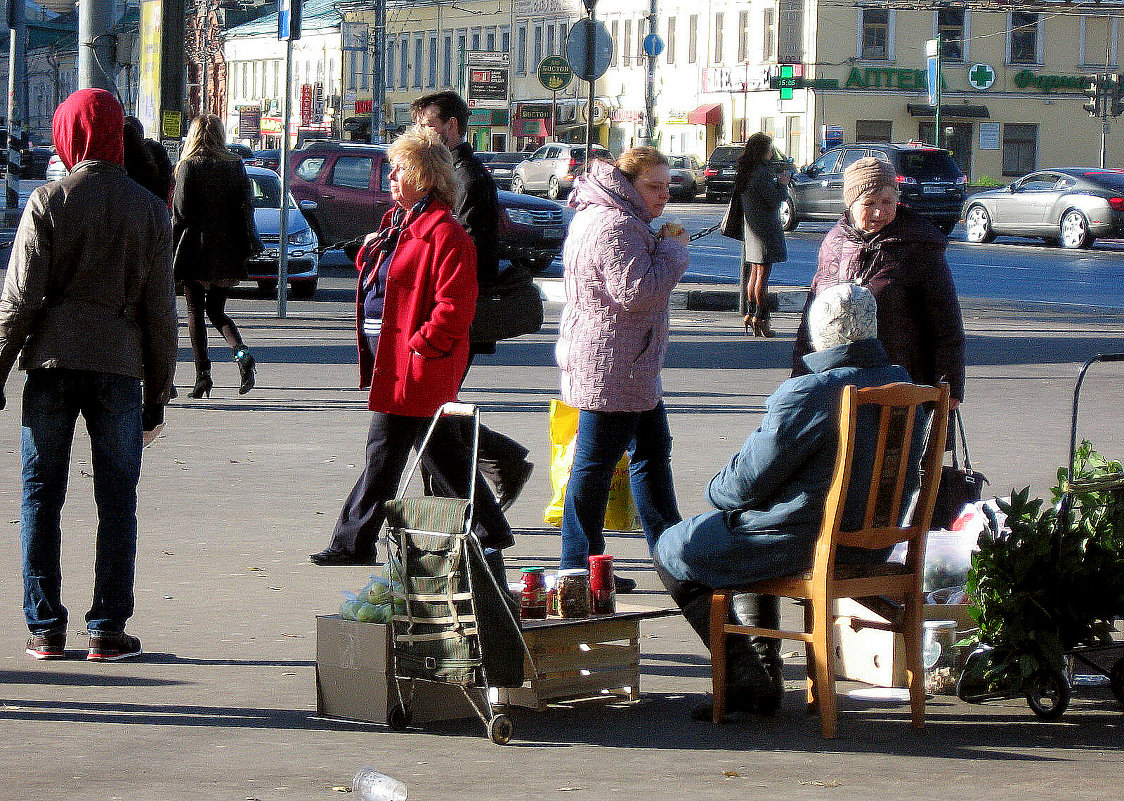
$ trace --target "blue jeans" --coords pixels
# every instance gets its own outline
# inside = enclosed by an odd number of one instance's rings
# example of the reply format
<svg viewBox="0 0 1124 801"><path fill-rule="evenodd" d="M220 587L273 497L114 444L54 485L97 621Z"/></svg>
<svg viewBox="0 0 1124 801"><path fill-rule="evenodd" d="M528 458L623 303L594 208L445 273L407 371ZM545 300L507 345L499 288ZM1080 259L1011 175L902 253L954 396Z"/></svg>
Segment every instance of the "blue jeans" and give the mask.
<svg viewBox="0 0 1124 801"><path fill-rule="evenodd" d="M94 493L98 514L92 604L85 620L90 634L121 632L134 609L133 591L137 533L136 504L142 450L142 395L140 379L99 372L57 369L29 370L23 394L21 455L22 459L21 543L23 555L24 607L26 621L32 634L65 630L69 616L61 600L61 514L67 487L73 436L78 414L83 416L91 440Z"/></svg>
<svg viewBox="0 0 1124 801"><path fill-rule="evenodd" d="M603 527L613 472L622 455L628 451L630 484L650 552L664 530L681 520L675 497L670 461L671 440L666 411L662 402L645 413L580 411L571 474L566 490L562 518L560 568L586 568L589 555L603 554L605 549Z"/></svg>

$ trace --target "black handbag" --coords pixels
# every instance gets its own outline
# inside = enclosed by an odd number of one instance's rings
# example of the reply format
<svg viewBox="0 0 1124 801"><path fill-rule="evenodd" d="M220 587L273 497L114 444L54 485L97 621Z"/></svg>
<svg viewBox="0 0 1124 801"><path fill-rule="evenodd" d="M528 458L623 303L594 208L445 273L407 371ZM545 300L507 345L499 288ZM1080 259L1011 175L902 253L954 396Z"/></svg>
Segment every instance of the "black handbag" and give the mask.
<svg viewBox="0 0 1124 801"><path fill-rule="evenodd" d="M981 473L972 469L961 415L958 408L951 413L949 437L951 441L952 464L942 466L942 471L930 527L932 529L949 529L966 505L981 500L984 485L989 483L988 479ZM958 430L964 455L963 468L959 466L956 450L956 434Z"/></svg>
<svg viewBox="0 0 1124 801"><path fill-rule="evenodd" d="M744 215L740 193L734 191L720 226L721 235L740 241L744 240Z"/></svg>
<svg viewBox="0 0 1124 801"><path fill-rule="evenodd" d="M500 274L498 283L490 287L481 287L477 300L475 316L470 328L469 336L472 343L490 343L540 331L543 323L544 311L542 298L529 272L519 268L511 267Z"/></svg>

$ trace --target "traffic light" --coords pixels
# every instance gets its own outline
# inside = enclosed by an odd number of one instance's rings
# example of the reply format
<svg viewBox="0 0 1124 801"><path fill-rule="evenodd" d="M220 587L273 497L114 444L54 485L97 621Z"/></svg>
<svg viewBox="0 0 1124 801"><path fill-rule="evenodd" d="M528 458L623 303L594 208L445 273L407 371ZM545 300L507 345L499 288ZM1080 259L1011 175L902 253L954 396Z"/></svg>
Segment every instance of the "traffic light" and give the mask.
<svg viewBox="0 0 1124 801"><path fill-rule="evenodd" d="M1115 117L1120 116L1124 111L1124 80L1124 76L1117 74L1108 76L1108 92L1106 93L1109 106L1109 112L1110 116Z"/></svg>
<svg viewBox="0 0 1124 801"><path fill-rule="evenodd" d="M1084 94L1088 98L1083 105L1083 109L1086 110L1091 117L1098 117L1101 113L1101 76L1097 75L1092 77L1084 90Z"/></svg>

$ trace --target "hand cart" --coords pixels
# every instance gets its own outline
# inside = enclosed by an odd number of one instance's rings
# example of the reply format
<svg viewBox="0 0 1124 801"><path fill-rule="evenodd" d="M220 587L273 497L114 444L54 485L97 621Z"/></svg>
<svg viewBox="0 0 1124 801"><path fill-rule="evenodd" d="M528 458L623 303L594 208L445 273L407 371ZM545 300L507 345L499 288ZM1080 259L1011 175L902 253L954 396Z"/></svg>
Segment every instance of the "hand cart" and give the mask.
<svg viewBox="0 0 1124 801"><path fill-rule="evenodd" d="M492 705L489 688L522 687L524 680L524 657L534 667L520 631L518 608L508 590L497 581L485 561L481 545L472 531L474 494L479 432L479 410L473 405L447 402L438 410L393 500L386 502L386 537L394 610L391 623L392 676L400 701L389 712L388 724L397 731L409 726L415 682L422 681L459 686L495 744L507 744L513 736L513 724L501 705ZM404 493L443 417L469 417L472 433L468 499L431 497L405 498Z"/></svg>
<svg viewBox="0 0 1124 801"><path fill-rule="evenodd" d="M1070 683L1075 661L1108 678L1111 690L1119 702L1124 704L1124 657L1117 658L1110 668L1106 668L1101 657L1123 646L1121 642L1076 645L1069 651L1070 663L1069 676L1060 671L1046 668L1037 671L1016 688L989 690L970 685L966 679L971 671L967 663L957 687L957 695L963 700L974 703L1025 694L1029 706L1040 720L1057 720L1067 708L1071 697ZM1110 354L1098 354L1088 359L1081 368L1074 391L1067 481L1062 485L1063 493L1057 502L1054 529L1055 537L1069 525L1075 509L1075 493L1095 491L1107 495L1110 508L1105 511L1124 515L1124 472L1086 479L1075 478L1077 455L1078 413L1080 390L1087 371L1096 362L1124 362L1124 353ZM967 658L987 662L988 646L981 646ZM1117 614L1124 615L1124 609L1120 609Z"/></svg>

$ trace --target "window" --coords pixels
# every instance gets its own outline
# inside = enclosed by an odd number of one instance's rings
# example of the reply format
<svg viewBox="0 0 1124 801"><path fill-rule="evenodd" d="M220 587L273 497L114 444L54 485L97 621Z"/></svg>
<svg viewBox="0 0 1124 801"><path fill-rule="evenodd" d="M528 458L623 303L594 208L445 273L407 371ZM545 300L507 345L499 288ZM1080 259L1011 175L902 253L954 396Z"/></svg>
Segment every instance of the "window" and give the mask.
<svg viewBox="0 0 1124 801"><path fill-rule="evenodd" d="M623 31L622 50L623 66L630 66L631 62L632 46L632 20L627 18L624 22Z"/></svg>
<svg viewBox="0 0 1124 801"><path fill-rule="evenodd" d="M414 88L421 89L423 84L424 52L424 39L420 36L416 36L414 42L414 59L413 63L414 67L413 71L414 75Z"/></svg>
<svg viewBox="0 0 1124 801"><path fill-rule="evenodd" d="M786 154L794 158L798 157L801 152L802 142L802 116L787 116Z"/></svg>
<svg viewBox="0 0 1124 801"><path fill-rule="evenodd" d="M1037 64L1039 60L1038 52L1040 15L1026 12L1011 12L1009 20L1009 64Z"/></svg>
<svg viewBox="0 0 1124 801"><path fill-rule="evenodd" d="M543 30L541 26L536 26L534 30L533 57L531 67L536 71L543 58Z"/></svg>
<svg viewBox="0 0 1124 801"><path fill-rule="evenodd" d="M436 33L430 35L429 40L429 67L427 84L428 88L435 88L437 83L438 69L438 39Z"/></svg>
<svg viewBox="0 0 1124 801"><path fill-rule="evenodd" d="M803 0L778 0L777 54L776 61L784 63L800 63L803 59L803 15L804 11Z"/></svg>
<svg viewBox="0 0 1124 801"><path fill-rule="evenodd" d="M443 44L442 85L446 87L452 86L452 33L447 31L444 35Z"/></svg>
<svg viewBox="0 0 1124 801"><path fill-rule="evenodd" d="M391 168L390 160L384 158L380 164L379 179L381 192L390 193L390 188L389 175Z"/></svg>
<svg viewBox="0 0 1124 801"><path fill-rule="evenodd" d="M297 166L294 171L297 176L304 180L310 181L315 180L322 170L326 160L324 157L313 157L302 160Z"/></svg>
<svg viewBox="0 0 1124 801"><path fill-rule="evenodd" d="M495 29L489 29L486 33L486 37L485 39L486 45L485 49L493 53L496 49L496 33Z"/></svg>
<svg viewBox="0 0 1124 801"><path fill-rule="evenodd" d="M892 122L887 120L856 120L855 141L864 142L892 142Z"/></svg>
<svg viewBox="0 0 1124 801"><path fill-rule="evenodd" d="M688 42L688 63L692 64L696 63L697 57L697 39L698 15L690 15L689 19Z"/></svg>
<svg viewBox="0 0 1124 801"><path fill-rule="evenodd" d="M361 89L366 90L370 89L370 82L369 78L370 72L370 57L368 51L363 51L361 55L360 79L359 82Z"/></svg>
<svg viewBox="0 0 1124 801"><path fill-rule="evenodd" d="M361 189L367 189L369 185L372 163L371 157L348 156L341 156L336 161L329 181L332 185L346 188Z"/></svg>
<svg viewBox="0 0 1124 801"><path fill-rule="evenodd" d="M718 11L714 16L714 50L713 63L718 64L722 63L724 59L724 42L723 38L724 18L724 13Z"/></svg>
<svg viewBox="0 0 1124 801"><path fill-rule="evenodd" d="M510 30L506 27L501 30L501 52L510 53Z"/></svg>
<svg viewBox="0 0 1124 801"><path fill-rule="evenodd" d="M471 31L471 50L481 50L481 30L478 28Z"/></svg>
<svg viewBox="0 0 1124 801"><path fill-rule="evenodd" d="M619 33L619 20L613 19L610 24L612 44L612 49L610 66L616 67L618 63L618 54L620 42Z"/></svg>
<svg viewBox="0 0 1124 801"><path fill-rule="evenodd" d="M672 66L675 62L676 24L676 17L669 17L667 23L666 50L666 63Z"/></svg>
<svg viewBox="0 0 1124 801"><path fill-rule="evenodd" d="M555 39L556 31L555 26L551 25L546 28L546 42L545 51L547 55L551 55L555 54Z"/></svg>
<svg viewBox="0 0 1124 801"><path fill-rule="evenodd" d="M516 51L517 73L524 76L527 72L526 57L527 59L527 29L525 25L521 25L517 31L517 46Z"/></svg>
<svg viewBox="0 0 1124 801"><path fill-rule="evenodd" d="M771 62L775 60L776 33L775 11L771 7L763 10L762 20L763 28L763 35L762 58L762 62Z"/></svg>
<svg viewBox="0 0 1124 801"><path fill-rule="evenodd" d="M462 29L458 33L458 57L456 83L459 85L463 85L465 78L465 62L467 47L467 31Z"/></svg>
<svg viewBox="0 0 1124 801"><path fill-rule="evenodd" d="M1018 176L1032 171L1035 167L1038 126L1034 124L1018 124L1008 123L1003 125L1002 154L1002 170L1004 176Z"/></svg>
<svg viewBox="0 0 1124 801"><path fill-rule="evenodd" d="M409 60L409 43L407 39L403 38L400 43L400 67L399 88L406 89L409 85L409 70L408 66Z"/></svg>
<svg viewBox="0 0 1124 801"><path fill-rule="evenodd" d="M739 63L748 61L749 16L748 11L740 11L738 19L738 46L737 59Z"/></svg>
<svg viewBox="0 0 1124 801"><path fill-rule="evenodd" d="M860 58L864 60L889 60L890 20L890 11L883 9L862 8L860 12Z"/></svg>
<svg viewBox="0 0 1124 801"><path fill-rule="evenodd" d="M964 9L950 8L939 8L937 12L937 31L942 40L942 60L959 61L964 60L965 17L966 13Z"/></svg>
<svg viewBox="0 0 1124 801"><path fill-rule="evenodd" d="M567 25L564 23L558 23L558 41L559 47L558 54L565 56L568 33Z"/></svg>
<svg viewBox="0 0 1124 801"><path fill-rule="evenodd" d="M395 48L392 42L387 48L386 53L386 57L384 83L384 87L388 89L394 86L395 66Z"/></svg>
<svg viewBox="0 0 1124 801"><path fill-rule="evenodd" d="M1117 49L1115 45L1118 35L1118 20L1104 17L1083 16L1079 33L1081 49L1079 65L1084 67L1101 68L1106 66L1106 54L1109 68L1115 68L1117 64Z"/></svg>

